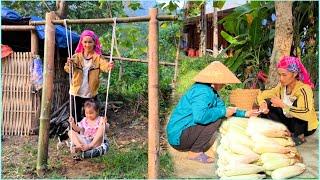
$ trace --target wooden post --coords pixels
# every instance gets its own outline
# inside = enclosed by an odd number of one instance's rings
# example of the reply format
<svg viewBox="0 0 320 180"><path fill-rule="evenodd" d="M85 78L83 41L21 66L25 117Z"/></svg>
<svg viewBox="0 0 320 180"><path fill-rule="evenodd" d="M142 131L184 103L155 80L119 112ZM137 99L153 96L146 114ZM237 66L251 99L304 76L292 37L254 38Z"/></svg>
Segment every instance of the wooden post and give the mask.
<svg viewBox="0 0 320 180"><path fill-rule="evenodd" d="M38 149L37 164L36 168L38 176L42 176L47 168L48 150L49 129L49 125L51 106L51 102L53 91L54 67L54 63L55 41L55 28L51 21L55 19L55 15L53 11L49 13L46 13L45 37L44 48L44 63L43 80L42 97L41 104L40 127L39 132Z"/></svg>
<svg viewBox="0 0 320 180"><path fill-rule="evenodd" d="M31 30L31 54L33 55L37 55L38 53L38 38L35 30Z"/></svg>
<svg viewBox="0 0 320 180"><path fill-rule="evenodd" d="M217 9L218 8L214 7L213 16L213 22L212 20L213 24L212 22L213 26L213 57L217 57L218 53L219 44L218 39L218 16Z"/></svg>
<svg viewBox="0 0 320 180"><path fill-rule="evenodd" d="M180 52L181 36L182 33L180 33L177 47L176 56L175 58L174 75L172 83L172 90L171 99L173 102L176 94L176 85L178 73L179 56Z"/></svg>
<svg viewBox="0 0 320 180"><path fill-rule="evenodd" d="M205 55L206 53L206 46L207 48L206 44L207 28L206 9L205 11L206 4L205 0L201 6L200 24L200 38L199 53L199 57L201 57Z"/></svg>
<svg viewBox="0 0 320 180"><path fill-rule="evenodd" d="M150 19L149 24L148 47L148 90L148 179L158 179L159 163L159 93L158 95L159 87L158 56L158 22L157 18L158 10L157 8L151 8L149 11Z"/></svg>

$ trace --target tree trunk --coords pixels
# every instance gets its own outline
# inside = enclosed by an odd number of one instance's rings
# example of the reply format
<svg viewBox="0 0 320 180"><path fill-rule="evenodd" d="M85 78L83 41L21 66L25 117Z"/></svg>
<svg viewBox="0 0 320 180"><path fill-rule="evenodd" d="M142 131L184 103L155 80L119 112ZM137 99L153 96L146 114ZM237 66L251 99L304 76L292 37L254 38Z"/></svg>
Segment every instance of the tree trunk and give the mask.
<svg viewBox="0 0 320 180"><path fill-rule="evenodd" d="M67 4L65 0L56 0L56 10L55 12L57 16L61 19L63 19L67 18L67 12L68 8Z"/></svg>
<svg viewBox="0 0 320 180"><path fill-rule="evenodd" d="M275 1L275 5L276 17L277 17L275 27L275 35L273 48L272 55L270 60L269 75L269 79L267 85L266 83L266 88L270 88L276 86L279 81L277 70L276 66L282 56L289 55L290 55L290 53L293 37L293 28L292 21L293 23L292 8L292 2L290 1Z"/></svg>
<svg viewBox="0 0 320 180"><path fill-rule="evenodd" d="M207 28L206 13L205 9L206 3L204 2L201 6L200 24L200 39L199 52L199 56L201 57L205 55L206 51L206 38Z"/></svg>
<svg viewBox="0 0 320 180"><path fill-rule="evenodd" d="M212 23L213 27L213 56L216 57L217 57L218 53L218 44L219 46L218 37L218 25L217 20L218 22L218 17L217 8L214 7Z"/></svg>

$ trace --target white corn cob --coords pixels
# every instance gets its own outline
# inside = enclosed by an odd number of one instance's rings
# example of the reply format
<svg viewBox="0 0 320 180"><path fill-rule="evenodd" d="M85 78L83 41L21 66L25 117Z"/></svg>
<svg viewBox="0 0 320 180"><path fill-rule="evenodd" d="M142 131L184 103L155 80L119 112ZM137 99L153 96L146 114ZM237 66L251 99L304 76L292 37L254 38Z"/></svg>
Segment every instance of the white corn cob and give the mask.
<svg viewBox="0 0 320 180"><path fill-rule="evenodd" d="M288 137L284 138L271 138L271 139L280 145L285 146L295 146L295 144L291 137Z"/></svg>
<svg viewBox="0 0 320 180"><path fill-rule="evenodd" d="M271 159L267 161L264 162L263 167L266 170L273 170L284 167L292 165L296 162L294 159L281 158L277 158L275 159Z"/></svg>
<svg viewBox="0 0 320 180"><path fill-rule="evenodd" d="M231 176L245 175L252 174L256 174L260 172L264 171L263 167L251 164L229 164L229 165L222 167L224 168L219 168L217 169L217 173L219 177L226 176L230 177Z"/></svg>
<svg viewBox="0 0 320 180"><path fill-rule="evenodd" d="M247 135L246 131L248 120L248 118L231 117L224 121L223 122L219 129L219 132L224 135L225 134L228 132L237 132L241 134Z"/></svg>
<svg viewBox="0 0 320 180"><path fill-rule="evenodd" d="M293 142L291 137L283 138L273 138L267 137L261 134L257 133L256 134L252 134L251 137L254 143L255 142L263 143L270 144L268 143L277 144L283 146L293 146L295 145L294 142Z"/></svg>
<svg viewBox="0 0 320 180"><path fill-rule="evenodd" d="M249 136L242 134L232 131L229 131L226 135L230 141L239 143L251 148L253 147L253 142Z"/></svg>
<svg viewBox="0 0 320 180"><path fill-rule="evenodd" d="M288 130L285 125L282 124L274 121L256 117L250 117L248 121L247 133L252 136L253 135L257 133L263 134L264 135L268 137L286 137L290 134L288 134Z"/></svg>
<svg viewBox="0 0 320 180"><path fill-rule="evenodd" d="M220 141L220 145L218 145L224 148L224 149L229 150L230 149L229 146L229 141L227 137L225 136L223 136Z"/></svg>
<svg viewBox="0 0 320 180"><path fill-rule="evenodd" d="M255 143L253 149L253 151L259 154L268 153L284 153L282 154L289 153L291 150L291 148L282 146L277 144L273 144L269 143L271 144L261 143Z"/></svg>
<svg viewBox="0 0 320 180"><path fill-rule="evenodd" d="M252 163L253 164L260 166L264 165L262 164L264 163L260 160L262 159L258 159L258 160Z"/></svg>
<svg viewBox="0 0 320 180"><path fill-rule="evenodd" d="M229 121L223 121L221 125L220 124L219 132L223 135L227 133L229 129Z"/></svg>
<svg viewBox="0 0 320 180"><path fill-rule="evenodd" d="M254 155L258 156L258 154L256 153L248 147L244 145L236 143L234 143L230 142L229 145L230 150L235 153L237 154L248 155L254 154Z"/></svg>
<svg viewBox="0 0 320 180"><path fill-rule="evenodd" d="M266 170L265 173L266 175L271 176L271 175L273 171L270 171Z"/></svg>
<svg viewBox="0 0 320 180"><path fill-rule="evenodd" d="M245 175L233 176L227 177L229 176L223 176L219 179L222 180L258 180L262 179L266 177L266 175L262 174L248 174L250 175Z"/></svg>
<svg viewBox="0 0 320 180"><path fill-rule="evenodd" d="M244 129L246 129L248 125L248 118L234 117L234 116L228 119L229 123L230 121L230 126L235 126L240 127Z"/></svg>
<svg viewBox="0 0 320 180"><path fill-rule="evenodd" d="M228 151L224 151L219 154L219 159L222 159L226 161L230 164L233 163L237 164L238 163L248 164L258 160L259 159L259 155L254 154L244 155L236 154Z"/></svg>
<svg viewBox="0 0 320 180"><path fill-rule="evenodd" d="M284 167L274 170L271 174L272 179L284 179L293 177L298 175L304 172L306 168L304 164L300 163L297 163L291 166Z"/></svg>
<svg viewBox="0 0 320 180"><path fill-rule="evenodd" d="M219 160L220 159L222 159L228 162L229 163L241 163L248 164L256 161L259 160L260 156L259 155L255 153L247 154L246 155L233 153L228 147L227 145L225 149L221 143L217 148L217 152Z"/></svg>
<svg viewBox="0 0 320 180"><path fill-rule="evenodd" d="M226 160L219 158L217 161L218 168L222 168L222 169L229 164Z"/></svg>
<svg viewBox="0 0 320 180"><path fill-rule="evenodd" d="M271 159L276 159L280 158L285 159L294 159L295 157L295 155L291 153L284 154L280 153L264 153L260 155L260 158L264 164L265 162L270 160Z"/></svg>

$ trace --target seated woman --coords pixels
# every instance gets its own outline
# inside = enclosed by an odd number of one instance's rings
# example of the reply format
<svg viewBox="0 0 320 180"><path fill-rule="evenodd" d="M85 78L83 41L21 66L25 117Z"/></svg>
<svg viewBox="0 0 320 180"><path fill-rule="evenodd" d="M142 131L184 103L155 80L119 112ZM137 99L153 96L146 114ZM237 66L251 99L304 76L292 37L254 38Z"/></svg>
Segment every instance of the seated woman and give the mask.
<svg viewBox="0 0 320 180"><path fill-rule="evenodd" d="M234 115L240 117L250 116L255 112L252 110L245 112L233 107L225 108L225 103L221 100L217 92L226 84L233 83L240 83L240 80L225 66L219 61L213 62L199 73L194 79L196 83L192 85L190 89L183 95L175 108L167 125L166 130L169 144L177 150L184 151L188 151L188 159L198 161L204 163L212 163L213 159L204 153L207 147L211 147L209 143L214 134L220 126L222 118Z"/></svg>
<svg viewBox="0 0 320 180"><path fill-rule="evenodd" d="M307 71L301 62L299 58L294 57L284 56L277 65L280 82L277 86L269 90L263 91L257 98L262 114L259 116L283 123L289 129L296 144L299 145L305 142L305 136L309 136L315 132L318 126L318 122L314 106L314 102L312 89L314 86Z"/></svg>

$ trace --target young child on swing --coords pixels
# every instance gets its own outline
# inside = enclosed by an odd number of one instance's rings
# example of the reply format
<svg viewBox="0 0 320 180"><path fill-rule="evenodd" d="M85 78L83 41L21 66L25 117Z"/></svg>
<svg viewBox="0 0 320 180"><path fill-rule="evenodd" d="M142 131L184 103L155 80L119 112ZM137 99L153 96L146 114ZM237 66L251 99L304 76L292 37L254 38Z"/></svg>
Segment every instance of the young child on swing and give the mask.
<svg viewBox="0 0 320 180"><path fill-rule="evenodd" d="M72 129L68 132L69 137L73 143L74 143L75 147L71 147L71 153L90 150L99 146L103 143L104 134L105 132L109 127L109 123L107 123L107 118L106 118L99 116L99 108L97 102L93 99L89 99L91 100L87 100L84 104L84 108L85 116L78 124L79 125L76 124L74 118L70 115L69 122L71 125Z"/></svg>
<svg viewBox="0 0 320 180"><path fill-rule="evenodd" d="M101 46L99 38L93 31L89 30L84 30L81 35L78 45L72 58L68 58L67 62L64 67L65 71L69 74L73 66L73 71L72 80L69 92L74 100L75 97L76 106L71 109L75 109L76 113L72 112L72 116L77 118L76 119L78 123L83 117L82 112L82 108L85 101L92 98L96 99L98 93L99 83L99 78L100 72L107 72L111 70L114 66L114 62L109 62L102 57Z"/></svg>

